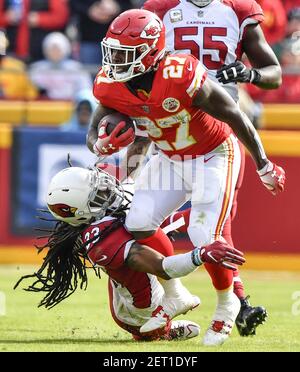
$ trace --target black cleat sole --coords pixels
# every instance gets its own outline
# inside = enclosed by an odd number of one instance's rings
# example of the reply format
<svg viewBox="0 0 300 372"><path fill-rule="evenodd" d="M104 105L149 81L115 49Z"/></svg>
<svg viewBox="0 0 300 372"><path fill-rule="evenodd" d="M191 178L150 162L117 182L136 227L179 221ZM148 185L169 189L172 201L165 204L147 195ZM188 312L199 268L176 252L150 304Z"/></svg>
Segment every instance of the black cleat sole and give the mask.
<svg viewBox="0 0 300 372"><path fill-rule="evenodd" d="M239 334L243 337L252 336L256 335L256 329L257 327L265 322L268 316L266 309L262 307L252 307L250 306L243 309L242 308L236 320L236 324Z"/></svg>

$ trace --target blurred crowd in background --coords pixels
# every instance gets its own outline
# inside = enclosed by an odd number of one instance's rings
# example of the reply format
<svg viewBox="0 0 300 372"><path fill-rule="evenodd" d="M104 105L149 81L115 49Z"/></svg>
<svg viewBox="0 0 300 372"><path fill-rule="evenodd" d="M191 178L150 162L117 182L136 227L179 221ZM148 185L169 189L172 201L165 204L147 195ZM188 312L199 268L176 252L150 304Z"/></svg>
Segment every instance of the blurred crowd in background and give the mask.
<svg viewBox="0 0 300 372"><path fill-rule="evenodd" d="M74 102L74 114L71 121L62 126L63 130L80 130L88 125L95 103L92 94L93 79L101 64L101 53L100 42L105 35L109 24L120 13L128 9L141 7L144 1L134 0L0 0L0 99L15 99L33 100L37 99L58 100L70 100ZM267 40L275 52L283 69L283 84L279 89L267 91L258 89L252 85L246 86L245 98L259 103L300 103L300 0L257 0L265 12L265 20L262 26Z"/></svg>

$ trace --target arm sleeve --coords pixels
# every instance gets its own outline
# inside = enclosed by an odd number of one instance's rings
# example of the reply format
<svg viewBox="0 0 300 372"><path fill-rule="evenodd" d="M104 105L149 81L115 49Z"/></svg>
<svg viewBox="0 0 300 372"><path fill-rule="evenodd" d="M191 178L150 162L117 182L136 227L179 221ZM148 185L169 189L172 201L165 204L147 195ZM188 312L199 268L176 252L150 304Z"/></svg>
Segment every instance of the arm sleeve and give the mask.
<svg viewBox="0 0 300 372"><path fill-rule="evenodd" d="M233 2L233 7L236 14L239 20L240 26L242 26L244 22L260 23L264 21L264 14L262 9L260 5L254 0L237 0Z"/></svg>

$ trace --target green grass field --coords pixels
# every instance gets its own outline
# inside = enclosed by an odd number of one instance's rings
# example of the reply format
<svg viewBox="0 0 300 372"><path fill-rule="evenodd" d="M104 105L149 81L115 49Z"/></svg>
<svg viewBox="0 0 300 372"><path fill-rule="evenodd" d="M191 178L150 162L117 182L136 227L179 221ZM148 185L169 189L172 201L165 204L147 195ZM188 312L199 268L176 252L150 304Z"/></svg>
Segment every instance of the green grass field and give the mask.
<svg viewBox="0 0 300 372"><path fill-rule="evenodd" d="M162 351L167 352L214 351L300 351L300 308L292 297L293 293L300 290L300 273L276 272L244 271L242 275L253 304L262 304L266 306L269 313L269 317L266 323L258 328L257 336L249 338L241 338L235 328L230 339L222 347L208 348L201 345L201 339L209 322L215 306L215 296L207 275L203 269L183 279L183 281L190 290L201 297L203 306L183 316L194 321L201 325L201 335L194 339L183 342L167 342L139 343L131 340L131 336L117 326L111 318L108 306L107 285L107 279L104 274L101 280L95 278L91 270L90 275L90 281L87 291L79 291L51 311L36 307L42 295L24 292L20 288L14 291L12 287L20 276L33 272L34 267L22 265L0 266L0 291L4 293L6 298L6 315L0 316L0 351L78 351L135 352L139 351L150 352Z"/></svg>

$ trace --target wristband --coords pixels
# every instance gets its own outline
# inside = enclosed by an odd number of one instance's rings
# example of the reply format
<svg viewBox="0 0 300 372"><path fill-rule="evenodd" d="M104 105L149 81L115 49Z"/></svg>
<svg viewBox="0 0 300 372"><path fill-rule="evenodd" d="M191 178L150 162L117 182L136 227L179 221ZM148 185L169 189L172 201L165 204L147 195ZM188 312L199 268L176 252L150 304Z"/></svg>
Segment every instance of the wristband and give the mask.
<svg viewBox="0 0 300 372"><path fill-rule="evenodd" d="M254 68L249 71L251 72L250 79L250 83L255 84L259 83L261 79L261 75L259 71L256 69Z"/></svg>
<svg viewBox="0 0 300 372"><path fill-rule="evenodd" d="M195 266L199 266L203 264L203 262L200 257L201 251L200 253L200 248L195 248L191 253L191 257L192 261Z"/></svg>

